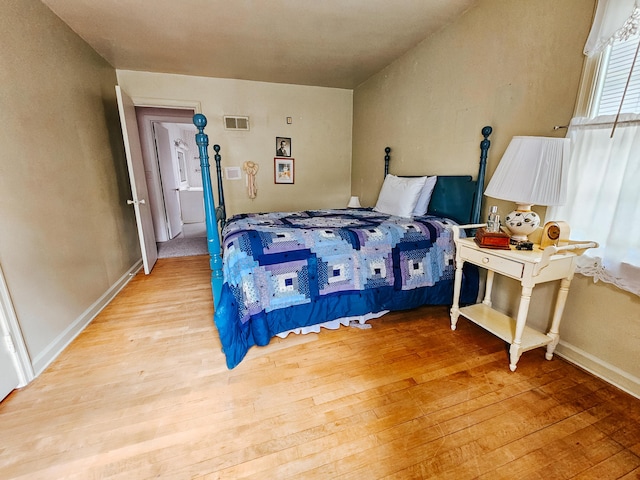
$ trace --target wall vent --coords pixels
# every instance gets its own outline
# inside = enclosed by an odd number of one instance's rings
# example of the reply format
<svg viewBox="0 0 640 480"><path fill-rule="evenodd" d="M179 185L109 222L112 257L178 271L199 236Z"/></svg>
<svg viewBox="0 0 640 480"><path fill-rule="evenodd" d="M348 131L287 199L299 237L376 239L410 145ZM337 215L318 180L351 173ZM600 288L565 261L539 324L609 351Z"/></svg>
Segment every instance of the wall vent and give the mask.
<svg viewBox="0 0 640 480"><path fill-rule="evenodd" d="M223 116L225 129L230 130L240 130L249 131L249 116Z"/></svg>

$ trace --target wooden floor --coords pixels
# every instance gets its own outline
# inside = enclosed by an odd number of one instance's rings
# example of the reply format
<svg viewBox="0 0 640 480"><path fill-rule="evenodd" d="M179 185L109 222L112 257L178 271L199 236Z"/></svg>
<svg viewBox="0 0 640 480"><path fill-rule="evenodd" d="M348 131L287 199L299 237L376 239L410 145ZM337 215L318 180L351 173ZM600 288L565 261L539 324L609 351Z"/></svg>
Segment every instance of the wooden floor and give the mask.
<svg viewBox="0 0 640 480"><path fill-rule="evenodd" d="M232 371L226 369L213 323L207 256L161 259L149 277L139 274L50 367L29 386L13 393L0 406L0 479L242 479L412 479L416 478L469 479L640 479L640 401L557 358L546 362L543 348L524 353L514 374L509 371L505 344L462 318L457 331L450 331L446 307L431 307L393 314L371 322L372 329L347 328L279 340L266 347L252 349L248 357Z"/></svg>

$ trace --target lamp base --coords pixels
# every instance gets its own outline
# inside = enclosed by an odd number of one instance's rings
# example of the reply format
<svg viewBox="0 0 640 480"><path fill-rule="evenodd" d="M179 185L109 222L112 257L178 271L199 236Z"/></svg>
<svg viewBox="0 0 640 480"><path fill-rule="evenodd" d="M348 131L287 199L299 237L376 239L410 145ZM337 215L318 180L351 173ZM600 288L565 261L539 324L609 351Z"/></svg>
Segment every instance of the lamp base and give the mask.
<svg viewBox="0 0 640 480"><path fill-rule="evenodd" d="M528 235L534 232L540 226L540 218L537 213L533 212L530 204L517 204L517 208L505 216L505 224L508 228L511 234L511 243L516 244L522 242L528 242Z"/></svg>

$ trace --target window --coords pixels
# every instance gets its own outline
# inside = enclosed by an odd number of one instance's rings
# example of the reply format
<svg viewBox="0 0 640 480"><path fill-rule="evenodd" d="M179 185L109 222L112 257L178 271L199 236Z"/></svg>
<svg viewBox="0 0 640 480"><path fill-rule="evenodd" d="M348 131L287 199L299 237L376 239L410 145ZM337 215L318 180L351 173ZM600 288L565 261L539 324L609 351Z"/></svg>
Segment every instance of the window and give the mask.
<svg viewBox="0 0 640 480"><path fill-rule="evenodd" d="M571 140L571 157L568 176L568 192L566 205L548 208L547 220L565 220L570 224L572 240L597 240L599 247L588 251L579 258L577 272L612 284L640 296L640 188L640 77L640 66L633 68L640 38L637 34L625 39L616 39L599 55L587 59L582 88L576 109L577 116L572 119L567 135Z"/></svg>
<svg viewBox="0 0 640 480"><path fill-rule="evenodd" d="M601 73L593 100L593 111L591 116L616 115L619 109L621 113L640 113L640 66L633 69L633 73L630 75L640 40L640 34L625 40L616 40L605 52L601 60Z"/></svg>

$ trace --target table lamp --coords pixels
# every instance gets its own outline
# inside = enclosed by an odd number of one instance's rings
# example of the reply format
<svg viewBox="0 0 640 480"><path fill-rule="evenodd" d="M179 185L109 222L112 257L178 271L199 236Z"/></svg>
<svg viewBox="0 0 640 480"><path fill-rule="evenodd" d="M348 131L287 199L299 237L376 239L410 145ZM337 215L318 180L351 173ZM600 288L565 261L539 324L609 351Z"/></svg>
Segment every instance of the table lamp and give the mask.
<svg viewBox="0 0 640 480"><path fill-rule="evenodd" d="M347 206L347 208L361 208L361 205L358 196L351 196Z"/></svg>
<svg viewBox="0 0 640 480"><path fill-rule="evenodd" d="M505 216L505 224L511 233L511 243L528 242L528 237L540 224L540 216L531 210L532 205L562 205L566 197L566 182L569 158L570 140L566 138L523 136L517 136L512 139L503 156L484 193L489 197L516 202L516 209Z"/></svg>

